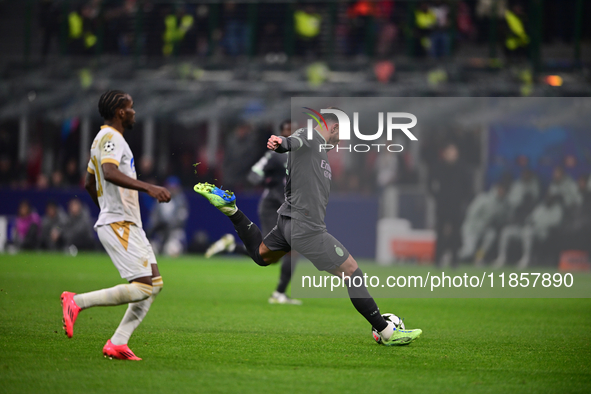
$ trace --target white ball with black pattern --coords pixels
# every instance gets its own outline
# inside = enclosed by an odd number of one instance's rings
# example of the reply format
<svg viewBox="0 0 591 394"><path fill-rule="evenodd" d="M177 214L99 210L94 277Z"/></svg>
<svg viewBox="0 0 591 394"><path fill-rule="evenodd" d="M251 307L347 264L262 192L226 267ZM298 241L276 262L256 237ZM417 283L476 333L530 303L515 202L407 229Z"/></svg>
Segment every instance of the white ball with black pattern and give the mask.
<svg viewBox="0 0 591 394"><path fill-rule="evenodd" d="M404 322L397 316L391 313L386 313L381 316L388 322L390 322L394 324L397 328L405 330ZM381 336L376 328L372 327L372 335L375 341L379 344L383 343L382 342Z"/></svg>

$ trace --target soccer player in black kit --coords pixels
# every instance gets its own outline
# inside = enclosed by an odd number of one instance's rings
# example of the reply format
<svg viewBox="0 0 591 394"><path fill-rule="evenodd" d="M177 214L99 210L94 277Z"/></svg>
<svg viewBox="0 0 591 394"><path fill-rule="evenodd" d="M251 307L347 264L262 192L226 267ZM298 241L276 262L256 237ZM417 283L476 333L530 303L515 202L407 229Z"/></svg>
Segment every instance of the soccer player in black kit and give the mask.
<svg viewBox="0 0 591 394"><path fill-rule="evenodd" d="M290 137L271 136L266 144L268 148L280 153L288 153L287 176L285 190L285 201L278 212L279 216L273 229L264 239L259 228L236 207L234 193L222 190L210 184L202 183L195 185L194 190L205 197L232 221L236 231L243 242L251 258L260 266L267 266L276 262L292 249L301 254L313 263L318 270L325 271L337 276L346 278L350 299L356 309L379 333L383 344L388 346L409 344L423 333L420 329L404 330L385 320L363 282L363 273L359 268L356 261L339 241L327 232L324 220L330 192L332 176L327 154L327 148L336 146L339 142L339 129L338 118L332 114L324 114L326 125L318 126L314 129L312 139L307 139L307 129L299 129ZM361 286L355 286L360 280L354 281L355 277L361 277Z"/></svg>
<svg viewBox="0 0 591 394"><path fill-rule="evenodd" d="M258 213L261 225L261 234L268 234L273 228L277 222L278 210L285 200L284 193L286 178L287 155L277 153L269 150L259 161L252 166L248 179L253 184L263 184L265 188L258 205ZM296 260L295 253L287 253L282 259L279 281L275 290L269 299L269 303L278 304L301 305L301 301L287 297L286 291L292 277L292 265ZM205 253L206 258L222 252L250 255L244 245L237 245L233 234L226 234L210 246ZM289 118L280 123L279 130L281 136L288 137L292 134L292 123Z"/></svg>

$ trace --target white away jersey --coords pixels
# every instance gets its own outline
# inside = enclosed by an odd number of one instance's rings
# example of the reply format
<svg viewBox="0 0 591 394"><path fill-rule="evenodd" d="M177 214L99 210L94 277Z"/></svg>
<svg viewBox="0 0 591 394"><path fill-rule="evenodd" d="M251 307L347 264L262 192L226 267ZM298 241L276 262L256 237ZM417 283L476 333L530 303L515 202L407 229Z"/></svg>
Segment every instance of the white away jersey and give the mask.
<svg viewBox="0 0 591 394"><path fill-rule="evenodd" d="M138 196L138 191L120 187L104 179L102 164L107 163L112 163L118 166L119 171L133 179L137 179L133 155L128 144L120 132L108 126L104 125L93 141L90 153L90 159L87 171L95 175L97 192L100 209L100 213L94 229L99 226L122 221L131 222L142 228Z"/></svg>

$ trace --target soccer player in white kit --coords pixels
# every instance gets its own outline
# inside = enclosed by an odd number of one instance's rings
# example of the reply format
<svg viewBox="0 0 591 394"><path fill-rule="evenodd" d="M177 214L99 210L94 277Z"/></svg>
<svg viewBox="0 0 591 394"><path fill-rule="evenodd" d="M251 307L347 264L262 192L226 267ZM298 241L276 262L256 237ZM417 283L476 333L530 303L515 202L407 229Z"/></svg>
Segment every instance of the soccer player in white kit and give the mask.
<svg viewBox="0 0 591 394"><path fill-rule="evenodd" d="M146 192L160 203L170 201L171 195L167 189L137 180L133 155L123 135L126 129L131 129L136 120L132 97L122 91L112 90L104 93L99 100L99 111L105 122L92 144L85 185L86 189L100 209L99 217L94 227L102 244L122 277L130 283L82 294L65 292L60 296L63 310L64 329L70 339L73 335L73 327L79 312L84 309L95 306L109 306L130 304L118 328L102 349L105 357L129 360L141 360L127 346L129 338L144 318L156 296L161 291L163 284L152 248L142 228L138 197L138 191Z"/></svg>

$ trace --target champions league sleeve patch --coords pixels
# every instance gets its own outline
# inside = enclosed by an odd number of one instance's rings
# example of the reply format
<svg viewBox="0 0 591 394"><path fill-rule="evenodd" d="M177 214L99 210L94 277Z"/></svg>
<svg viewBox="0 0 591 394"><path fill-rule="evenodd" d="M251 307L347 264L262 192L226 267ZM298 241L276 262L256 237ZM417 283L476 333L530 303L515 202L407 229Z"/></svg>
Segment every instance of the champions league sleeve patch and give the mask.
<svg viewBox="0 0 591 394"><path fill-rule="evenodd" d="M115 150L115 146L114 142L109 140L110 141L105 142L104 146L103 148L106 153L110 153L114 151Z"/></svg>

